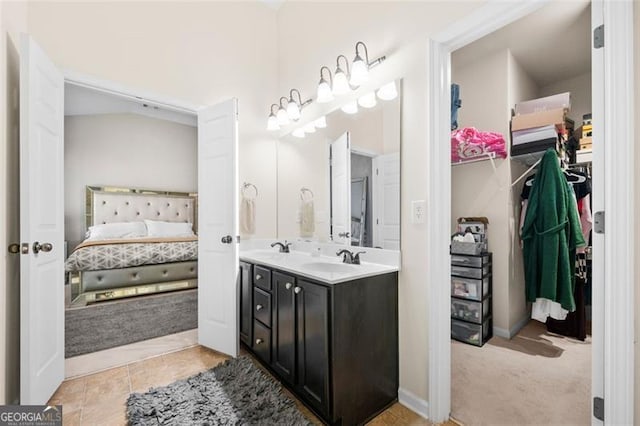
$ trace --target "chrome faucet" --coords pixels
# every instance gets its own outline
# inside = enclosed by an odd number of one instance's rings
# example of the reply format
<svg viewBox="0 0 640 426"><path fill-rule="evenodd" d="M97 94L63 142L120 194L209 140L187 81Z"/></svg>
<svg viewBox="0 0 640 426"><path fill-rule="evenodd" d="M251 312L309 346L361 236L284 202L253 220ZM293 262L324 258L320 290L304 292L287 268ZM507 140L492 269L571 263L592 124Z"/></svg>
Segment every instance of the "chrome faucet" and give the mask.
<svg viewBox="0 0 640 426"><path fill-rule="evenodd" d="M360 265L360 254L362 254L366 253L365 251L361 251L356 253L355 254L350 251L346 249L341 249L343 250L339 250L336 254L338 256L343 255L343 260L342 258L343 263L347 264L351 264Z"/></svg>
<svg viewBox="0 0 640 426"><path fill-rule="evenodd" d="M283 243L279 242L275 242L271 244L271 247L279 246L279 252L282 253L289 253L290 251L289 246L293 245L291 244L293 243L288 243L285 239L285 242Z"/></svg>

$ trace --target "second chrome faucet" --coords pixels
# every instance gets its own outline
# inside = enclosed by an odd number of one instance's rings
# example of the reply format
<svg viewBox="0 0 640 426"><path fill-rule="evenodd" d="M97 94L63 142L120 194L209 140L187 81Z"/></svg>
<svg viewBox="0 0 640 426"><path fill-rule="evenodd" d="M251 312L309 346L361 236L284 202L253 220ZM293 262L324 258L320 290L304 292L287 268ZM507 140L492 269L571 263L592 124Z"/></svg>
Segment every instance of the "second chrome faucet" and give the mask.
<svg viewBox="0 0 640 426"><path fill-rule="evenodd" d="M285 239L285 242L283 243L279 242L275 242L271 244L271 247L279 246L279 252L282 253L289 253L290 251L289 246L293 245L291 244L293 243L288 243Z"/></svg>

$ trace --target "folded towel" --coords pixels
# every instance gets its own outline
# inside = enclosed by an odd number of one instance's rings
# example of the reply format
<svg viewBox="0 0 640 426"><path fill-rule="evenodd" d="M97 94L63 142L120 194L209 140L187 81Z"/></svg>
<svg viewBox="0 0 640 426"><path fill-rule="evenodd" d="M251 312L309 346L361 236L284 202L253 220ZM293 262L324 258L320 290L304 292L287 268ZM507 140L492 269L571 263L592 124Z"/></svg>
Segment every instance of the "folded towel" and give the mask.
<svg viewBox="0 0 640 426"><path fill-rule="evenodd" d="M247 235L251 235L255 233L255 200L244 197L242 197L240 209L240 230L242 234Z"/></svg>
<svg viewBox="0 0 640 426"><path fill-rule="evenodd" d="M315 230L315 221L314 204L313 200L305 200L301 202L300 209L300 237L313 237Z"/></svg>

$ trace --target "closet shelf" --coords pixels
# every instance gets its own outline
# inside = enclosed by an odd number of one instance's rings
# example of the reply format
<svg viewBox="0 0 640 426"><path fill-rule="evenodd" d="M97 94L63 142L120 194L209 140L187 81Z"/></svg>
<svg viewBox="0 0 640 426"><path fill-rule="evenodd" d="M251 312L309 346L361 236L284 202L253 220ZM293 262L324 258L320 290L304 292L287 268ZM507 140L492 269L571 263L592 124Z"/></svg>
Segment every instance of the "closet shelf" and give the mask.
<svg viewBox="0 0 640 426"><path fill-rule="evenodd" d="M457 166L462 165L484 161L488 161L497 159L495 152L488 152L490 153L483 154L475 158L470 159L466 160L461 160L457 162L453 162L452 161L451 166Z"/></svg>

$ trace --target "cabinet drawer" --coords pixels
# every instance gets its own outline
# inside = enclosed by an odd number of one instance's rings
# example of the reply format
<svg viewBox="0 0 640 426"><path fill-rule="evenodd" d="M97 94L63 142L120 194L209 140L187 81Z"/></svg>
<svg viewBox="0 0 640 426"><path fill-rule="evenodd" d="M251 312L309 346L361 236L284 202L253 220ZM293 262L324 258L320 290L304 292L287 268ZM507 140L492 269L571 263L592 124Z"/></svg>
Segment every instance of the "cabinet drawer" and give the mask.
<svg viewBox="0 0 640 426"><path fill-rule="evenodd" d="M271 291L271 271L268 269L257 265L254 266L253 279L253 284L267 291Z"/></svg>
<svg viewBox="0 0 640 426"><path fill-rule="evenodd" d="M481 279L466 278L451 276L451 295L472 300L479 301L483 300L490 292L491 276L490 275Z"/></svg>
<svg viewBox="0 0 640 426"><path fill-rule="evenodd" d="M490 265L486 265L481 268L468 267L462 266L453 266L452 264L451 270L451 274L457 276L463 277L480 279L488 275L490 270Z"/></svg>
<svg viewBox="0 0 640 426"><path fill-rule="evenodd" d="M253 336L254 338L252 346L253 351L264 361L267 363L271 363L271 330L263 325L259 321L255 320L254 323Z"/></svg>
<svg viewBox="0 0 640 426"><path fill-rule="evenodd" d="M491 314L491 298L489 297L482 301L482 302L460 299L453 297L451 300L451 317L453 318L480 324Z"/></svg>
<svg viewBox="0 0 640 426"><path fill-rule="evenodd" d="M477 267L482 267L490 263L490 253L480 255L476 256L468 255L455 254L451 254L451 264L458 266Z"/></svg>
<svg viewBox="0 0 640 426"><path fill-rule="evenodd" d="M487 318L482 324L475 324L453 319L451 321L451 337L462 342L478 346L484 345L492 335L490 328L492 323L491 318Z"/></svg>
<svg viewBox="0 0 640 426"><path fill-rule="evenodd" d="M265 325L271 328L271 295L264 291L259 288L254 288L253 303L254 314L254 318L260 321Z"/></svg>

